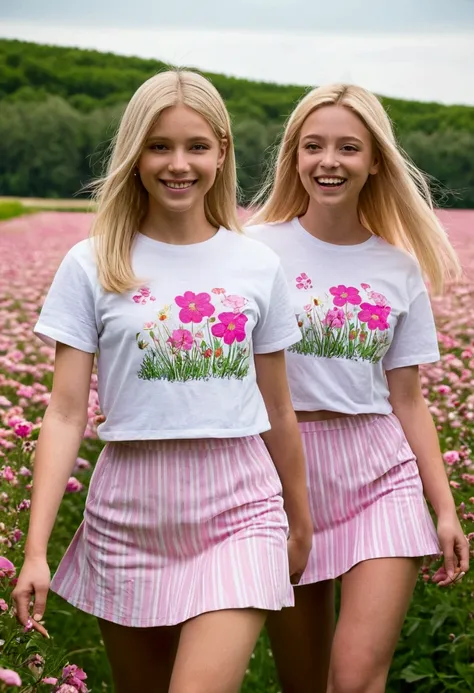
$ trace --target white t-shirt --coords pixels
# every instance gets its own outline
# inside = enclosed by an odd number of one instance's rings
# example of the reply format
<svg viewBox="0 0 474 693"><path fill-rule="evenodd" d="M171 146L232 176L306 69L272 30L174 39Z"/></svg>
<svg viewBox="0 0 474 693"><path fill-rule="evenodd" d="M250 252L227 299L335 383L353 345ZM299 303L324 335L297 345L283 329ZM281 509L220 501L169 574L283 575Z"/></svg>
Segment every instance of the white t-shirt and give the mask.
<svg viewBox="0 0 474 693"><path fill-rule="evenodd" d="M404 251L389 244L375 235L361 244L346 246L324 242L314 237L304 229L297 217L290 222L249 227L246 231L252 237L263 242L279 255L290 289L295 312L303 339L289 348L286 359L289 382L294 408L298 411L312 411L325 410L349 414L371 413L387 414L393 411L388 400L389 392L384 372L395 368L438 361L439 357L436 330L429 299L419 266L414 258Z"/></svg>
<svg viewBox="0 0 474 693"><path fill-rule="evenodd" d="M99 437L106 441L222 437L240 437L258 434L270 428L264 401L257 386L253 355L272 352L286 348L301 338L294 316L285 278L277 256L267 247L240 234L222 228L210 239L201 243L182 246L158 242L138 233L132 247L132 266L136 276L144 281L134 290L121 294L105 292L99 284L91 239L82 241L69 251L58 269L34 332L48 343L58 341L85 352L98 353L98 390L101 409L107 419L98 429Z"/></svg>

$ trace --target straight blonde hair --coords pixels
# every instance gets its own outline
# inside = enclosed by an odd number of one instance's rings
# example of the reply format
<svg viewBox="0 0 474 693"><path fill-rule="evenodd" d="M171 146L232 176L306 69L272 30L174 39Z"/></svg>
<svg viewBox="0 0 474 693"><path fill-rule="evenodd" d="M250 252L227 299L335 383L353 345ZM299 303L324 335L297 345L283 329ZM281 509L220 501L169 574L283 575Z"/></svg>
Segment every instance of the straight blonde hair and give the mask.
<svg viewBox="0 0 474 693"><path fill-rule="evenodd" d="M148 195L139 177L133 174L144 147L147 136L163 110L178 104L188 105L207 120L219 142L227 141L226 157L213 185L205 197L205 214L208 221L216 228L223 227L237 231L242 231L237 215L237 186L235 156L229 116L223 100L213 85L205 78L197 73L183 70L170 70L155 75L139 87L126 108L111 146L111 152L105 176L91 184L97 206L97 211L90 235L94 238L99 280L105 291L121 293L136 287L141 281L134 275L131 264L131 251L133 240L148 209Z"/></svg>
<svg viewBox="0 0 474 693"><path fill-rule="evenodd" d="M310 199L297 173L297 154L301 129L307 117L317 109L325 106L334 105L346 107L359 117L373 138L380 164L377 174L370 176L360 194L358 208L360 222L369 230L393 245L403 248L415 256L435 293L441 293L447 280L457 279L462 275L458 257L435 213L428 183L424 175L409 159L397 144L389 117L377 97L366 89L353 85L335 84L314 89L303 97L289 118L277 154L276 161L266 183L254 201L255 206L263 204L248 223L284 222L303 215L307 210Z"/></svg>

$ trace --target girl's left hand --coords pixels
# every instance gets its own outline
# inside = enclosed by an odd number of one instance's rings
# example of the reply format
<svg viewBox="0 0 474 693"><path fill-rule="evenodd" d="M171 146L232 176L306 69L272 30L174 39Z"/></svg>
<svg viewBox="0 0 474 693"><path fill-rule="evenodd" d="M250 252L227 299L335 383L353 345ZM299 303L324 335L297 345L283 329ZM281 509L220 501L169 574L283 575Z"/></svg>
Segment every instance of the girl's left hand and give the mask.
<svg viewBox="0 0 474 693"><path fill-rule="evenodd" d="M439 515L437 530L439 540L444 557L444 565L437 571L432 580L441 587L453 584L462 579L462 578L469 569L469 542L464 534L458 518L455 511L447 515Z"/></svg>

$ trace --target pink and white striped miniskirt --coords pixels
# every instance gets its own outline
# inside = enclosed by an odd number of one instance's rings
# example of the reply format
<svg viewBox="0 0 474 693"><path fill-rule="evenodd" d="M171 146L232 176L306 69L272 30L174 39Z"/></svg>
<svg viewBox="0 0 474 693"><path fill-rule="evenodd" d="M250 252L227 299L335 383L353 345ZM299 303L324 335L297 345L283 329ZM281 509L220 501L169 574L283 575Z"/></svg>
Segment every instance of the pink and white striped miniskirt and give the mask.
<svg viewBox="0 0 474 693"><path fill-rule="evenodd" d="M307 567L299 584L308 584L341 576L362 560L386 557L413 557L438 554L440 549L435 528L425 501L416 460L397 417L391 415L361 415L299 424L307 462L309 494L314 529L312 549Z"/></svg>
<svg viewBox="0 0 474 693"><path fill-rule="evenodd" d="M91 479L83 520L52 581L51 589L76 607L103 619L127 626L146 627L175 625L205 612L226 609L250 608L277 610L295 603L290 582L287 549L288 526L281 493L281 483L271 458L259 435L244 438L160 441L116 442L105 445Z"/></svg>

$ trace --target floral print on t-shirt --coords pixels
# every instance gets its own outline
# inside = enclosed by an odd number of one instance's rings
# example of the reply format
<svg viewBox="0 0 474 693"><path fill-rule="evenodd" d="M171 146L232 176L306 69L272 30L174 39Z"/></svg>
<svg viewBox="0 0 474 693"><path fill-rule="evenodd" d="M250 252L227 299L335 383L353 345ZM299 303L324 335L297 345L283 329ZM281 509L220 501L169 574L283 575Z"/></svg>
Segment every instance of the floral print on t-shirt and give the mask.
<svg viewBox="0 0 474 693"><path fill-rule="evenodd" d="M374 363L379 362L390 346L389 332L390 328L389 317L392 309L386 297L373 289L368 283L361 283L360 288L340 284L329 288L329 292L322 297L310 294L297 318L303 339L288 349L294 353L331 358L339 358L368 361ZM295 279L296 287L299 291L306 292L312 289L312 280L303 272Z"/></svg>
<svg viewBox="0 0 474 693"><path fill-rule="evenodd" d="M152 320L143 323L143 328L136 335L137 347L145 353L137 376L144 380L164 380L173 381L206 380L210 378L229 378L242 379L248 374L251 349L246 330L248 318L242 310L249 302L247 298L227 293L224 288L213 288L211 293L186 291L181 295L175 297L173 305L166 305L158 309ZM131 299L140 306L156 300L149 287L141 287ZM217 308L212 301L220 301L221 309Z"/></svg>

